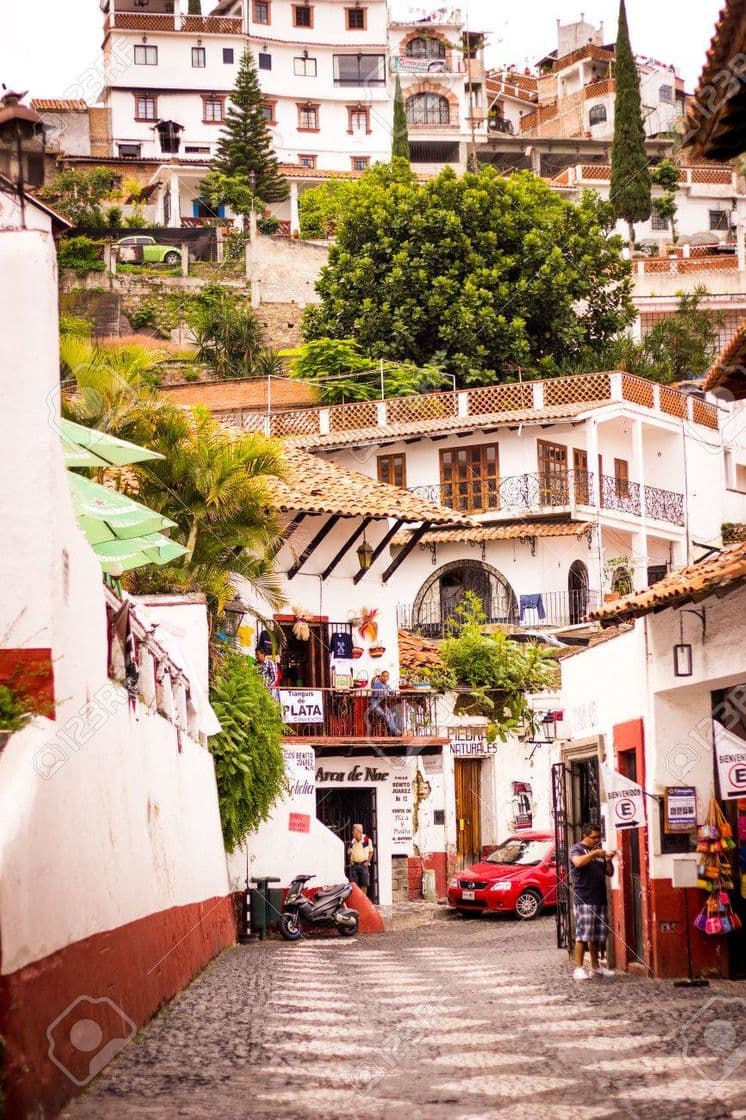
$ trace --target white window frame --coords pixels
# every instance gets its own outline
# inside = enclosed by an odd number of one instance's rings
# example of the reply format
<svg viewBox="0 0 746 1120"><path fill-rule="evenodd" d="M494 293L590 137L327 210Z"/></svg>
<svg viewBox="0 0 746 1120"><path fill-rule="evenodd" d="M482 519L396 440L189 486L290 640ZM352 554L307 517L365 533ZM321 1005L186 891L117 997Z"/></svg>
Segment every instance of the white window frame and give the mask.
<svg viewBox="0 0 746 1120"><path fill-rule="evenodd" d="M134 64L139 65L158 66L158 47L154 45L135 44L134 49Z"/></svg>

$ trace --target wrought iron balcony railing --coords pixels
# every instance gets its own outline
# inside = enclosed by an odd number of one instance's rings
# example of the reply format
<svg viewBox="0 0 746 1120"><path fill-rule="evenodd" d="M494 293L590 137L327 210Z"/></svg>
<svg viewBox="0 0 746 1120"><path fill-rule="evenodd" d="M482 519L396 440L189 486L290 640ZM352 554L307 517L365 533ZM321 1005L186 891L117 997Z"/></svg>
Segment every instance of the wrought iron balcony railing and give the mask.
<svg viewBox="0 0 746 1120"><path fill-rule="evenodd" d="M316 690L322 694L322 717L319 722L295 723L286 725L286 736L304 738L311 737L369 739L411 738L434 737L438 734L435 693L416 689L386 693L370 689L352 688L344 690L328 689Z"/></svg>
<svg viewBox="0 0 746 1120"><path fill-rule="evenodd" d="M585 588L577 590L540 592L521 595L510 600L506 596L492 598L490 602L483 600L483 606L488 623L519 627L527 629L554 628L581 624L590 612L600 606L601 599L598 591ZM408 604L398 604L397 609L398 628L429 638L442 638L454 632L456 605L450 613L441 604L423 603L416 608Z"/></svg>
<svg viewBox="0 0 746 1120"><path fill-rule="evenodd" d="M474 477L409 488L413 492L438 504L469 514L499 512L518 515L528 512L538 513L574 506L591 506L640 516L644 513L648 517L680 526L684 524L684 495L653 486L641 488L640 484L626 479L603 475L598 479L600 494L597 490L596 478L591 471L571 470L517 475L501 479Z"/></svg>

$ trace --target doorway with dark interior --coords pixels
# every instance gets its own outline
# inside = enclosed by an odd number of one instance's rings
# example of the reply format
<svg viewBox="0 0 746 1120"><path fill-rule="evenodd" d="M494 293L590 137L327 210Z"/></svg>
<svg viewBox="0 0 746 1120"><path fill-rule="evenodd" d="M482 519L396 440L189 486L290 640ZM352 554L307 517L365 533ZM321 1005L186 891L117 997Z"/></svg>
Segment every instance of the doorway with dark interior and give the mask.
<svg viewBox="0 0 746 1120"><path fill-rule="evenodd" d="M568 577L569 621L571 625L577 625L583 622L588 612L589 588L589 579L587 566L581 561L574 561L569 570Z"/></svg>
<svg viewBox="0 0 746 1120"><path fill-rule="evenodd" d="M372 902L377 903L379 898L378 868L378 842L376 788L366 787L352 789L337 787L316 789L317 818L343 841L345 849L345 859L347 863L347 850L352 840L353 825L359 822L373 843L375 854L370 870L371 874L368 895Z"/></svg>

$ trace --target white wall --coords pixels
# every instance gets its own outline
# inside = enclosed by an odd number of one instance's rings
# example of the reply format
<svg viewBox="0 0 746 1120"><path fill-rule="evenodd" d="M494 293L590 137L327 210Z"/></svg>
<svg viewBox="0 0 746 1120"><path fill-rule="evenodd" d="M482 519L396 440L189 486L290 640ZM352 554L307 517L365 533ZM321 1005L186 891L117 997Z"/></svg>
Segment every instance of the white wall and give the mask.
<svg viewBox="0 0 746 1120"><path fill-rule="evenodd" d="M39 717L10 740L0 756L0 929L4 972L10 972L82 938L171 907L227 894L228 886L211 755L185 736L179 754L175 726L139 705L132 712L122 689L108 680L105 608L100 566L76 524L60 448L56 265L52 237L32 231L0 234L0 299L7 327L0 335L0 366L6 422L0 448L0 507L4 512L4 545L0 559L0 631L5 649L51 647L55 682L55 720Z"/></svg>

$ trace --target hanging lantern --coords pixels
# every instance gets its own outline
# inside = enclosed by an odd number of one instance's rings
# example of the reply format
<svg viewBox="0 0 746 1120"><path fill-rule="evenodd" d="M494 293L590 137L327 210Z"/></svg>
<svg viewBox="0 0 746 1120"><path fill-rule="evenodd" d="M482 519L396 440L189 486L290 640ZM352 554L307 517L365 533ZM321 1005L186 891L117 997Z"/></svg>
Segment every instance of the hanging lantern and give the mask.
<svg viewBox="0 0 746 1120"><path fill-rule="evenodd" d="M680 642L673 647L674 667L674 673L676 677L691 677L693 674L693 668L692 645L684 642L683 627L683 616L680 612L679 616L680 624Z"/></svg>
<svg viewBox="0 0 746 1120"><path fill-rule="evenodd" d="M361 571L366 571L370 569L372 562L373 551L364 534L363 540L357 549L357 554Z"/></svg>

